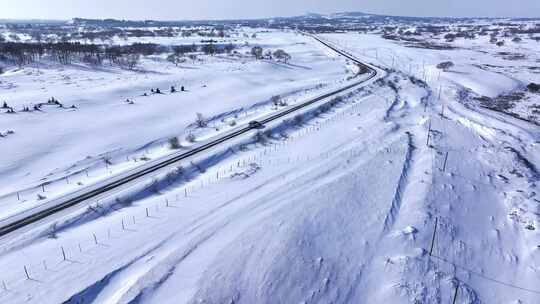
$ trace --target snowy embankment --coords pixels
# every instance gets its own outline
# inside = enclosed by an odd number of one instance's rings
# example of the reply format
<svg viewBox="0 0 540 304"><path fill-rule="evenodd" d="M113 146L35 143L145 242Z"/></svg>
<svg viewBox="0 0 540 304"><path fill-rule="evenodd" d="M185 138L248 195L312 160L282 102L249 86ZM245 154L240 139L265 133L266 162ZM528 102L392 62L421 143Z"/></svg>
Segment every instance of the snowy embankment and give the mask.
<svg viewBox="0 0 540 304"><path fill-rule="evenodd" d="M0 255L1 280L6 281L6 290L0 293L1 302L70 303L451 303L456 295L456 303L537 303L540 295L540 235L538 186L540 159L540 132L535 125L475 106L470 100L460 100L465 85L499 94L514 87L514 79L488 87L480 73L466 81L456 73L427 72L441 57L428 62L429 56L442 56L429 50L406 48L378 38L353 34L324 35L367 62L379 66L392 67L392 57L382 56L387 49L411 60L394 60L395 72L391 71L381 79L309 119L295 119L250 143L241 143L215 158L187 164L179 174L162 179L159 187L147 187L120 199L118 204L104 205L52 226L36 227L46 233L39 237L34 234L20 235ZM460 51L445 54L465 70L470 68ZM426 59L425 71L411 68L418 58ZM372 58L369 50L377 50Z"/></svg>
<svg viewBox="0 0 540 304"><path fill-rule="evenodd" d="M423 258L403 254L403 250L392 248L386 265L397 270L380 279L388 281L394 278L410 278L398 286L412 300L432 303L452 301L457 287L458 303L536 303L540 298L540 253L538 179L540 131L535 125L506 115L481 108L478 101L473 100L472 96L496 96L515 91L530 81L538 81L538 77L526 70L508 69L505 73L477 68L483 65L503 65L511 67L516 64L485 53L490 48L482 48L482 52L461 49L435 52L423 49L403 47L376 37L355 35L343 42L344 35L327 35L331 39L341 41L359 53L369 54L369 48L376 49L381 64L425 80L431 89L430 104L423 110L431 128L429 146L433 172L430 190L421 205L415 207L413 213L399 215L408 222L412 214L423 215L422 224L414 225L426 240L423 248L430 250L435 218L439 218L432 258L428 264ZM434 66L444 60L452 60L457 67L447 72L437 71ZM529 45L521 51L529 51L528 60L535 60L534 45ZM411 100L400 93L403 106ZM399 253L399 257L391 258L392 252ZM426 277L411 280L416 274Z"/></svg>

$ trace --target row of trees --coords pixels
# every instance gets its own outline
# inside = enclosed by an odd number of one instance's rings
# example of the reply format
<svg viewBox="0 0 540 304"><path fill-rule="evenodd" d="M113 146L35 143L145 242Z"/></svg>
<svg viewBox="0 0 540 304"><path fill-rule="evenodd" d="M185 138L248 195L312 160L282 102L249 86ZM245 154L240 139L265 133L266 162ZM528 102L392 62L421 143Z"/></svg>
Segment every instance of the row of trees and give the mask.
<svg viewBox="0 0 540 304"><path fill-rule="evenodd" d="M140 61L141 56L145 56L161 54L171 52L177 57L181 57L189 53L193 53L200 52L211 55L228 52L229 54L236 46L231 44L221 45L211 43L200 45L183 45L170 47L149 43L136 43L131 45L121 46L109 46L93 44L86 44L66 42L52 43L34 43L12 42L4 42L0 44L0 61L6 61L21 66L27 65L40 60L45 56L54 61L64 64L70 64L77 61L97 66L103 65L105 60L112 65L117 65L123 68L134 69Z"/></svg>
<svg viewBox="0 0 540 304"><path fill-rule="evenodd" d="M46 56L52 60L62 64L70 64L75 61L79 61L95 65L102 65L105 60L109 60L110 64L114 64L129 68L133 68L141 55L148 55L160 53L166 49L158 45L152 44L135 44L127 46L114 46L110 47L93 44L86 44L65 42L55 43L30 43L6 42L0 44L0 60L11 62L20 66L30 64L41 59Z"/></svg>
<svg viewBox="0 0 540 304"><path fill-rule="evenodd" d="M270 50L264 51L262 47L258 46L256 46L251 49L251 54L257 59L275 59L282 62L286 63L292 58L290 54L281 49L276 50L273 52Z"/></svg>

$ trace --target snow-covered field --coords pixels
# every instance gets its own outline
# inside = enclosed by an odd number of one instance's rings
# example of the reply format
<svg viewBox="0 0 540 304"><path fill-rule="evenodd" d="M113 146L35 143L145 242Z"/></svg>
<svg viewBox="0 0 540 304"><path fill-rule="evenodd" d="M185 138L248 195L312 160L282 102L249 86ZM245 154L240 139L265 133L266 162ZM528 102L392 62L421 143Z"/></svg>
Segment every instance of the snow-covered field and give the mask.
<svg viewBox="0 0 540 304"><path fill-rule="evenodd" d="M301 119L279 123L255 142L250 138L210 155L204 155L144 187L135 188L0 241L0 303L452 303L456 295L456 303L540 303L540 201L538 183L540 176L540 129L534 123L482 107L481 97L493 98L523 89L529 82L540 82L539 75L518 66L534 66L538 61L538 45L524 43L519 50L527 56L518 63L494 55L502 50L481 40L455 42L461 48L450 50L415 49L374 35L345 33L320 35L380 70L378 79L347 95L330 109L315 110ZM179 67L163 62L144 61L145 73L53 67L12 70L1 76L2 98L19 107L55 96L67 105L76 104L77 110L45 108L43 112L2 115L0 130L11 129L16 132L0 139L2 150L0 197L1 216L5 217L139 164L143 156L154 158L171 153L166 139L177 135L186 146L185 136L193 132L201 141L231 129L231 119L241 124L278 109L269 101L272 95L283 95L289 105L346 84L353 71L346 61L308 36L274 31L256 37L266 48L284 48L294 57L289 65L243 58L217 57ZM189 92L141 97L151 87L166 87L185 85ZM212 118L209 128L201 130L192 125L198 112ZM441 72L435 65L450 59L456 66ZM44 182L46 199L37 200ZM134 100L135 104L125 104L126 97Z"/></svg>
<svg viewBox="0 0 540 304"><path fill-rule="evenodd" d="M0 189L0 220L19 211L44 202L67 191L71 191L120 171L137 165L143 161L169 153L167 139L178 135L186 147L185 137L192 133L200 140L227 130L238 124L245 123L254 117L278 110L270 101L271 96L280 95L288 105L338 86L354 73L344 62L312 39L293 33L266 33L257 38L266 49L285 48L294 58L289 64L226 56L207 57L203 63L186 64L179 67L159 59L155 62L149 59L143 63L144 72L129 72L114 69L99 71L74 67L47 67L13 69L0 76L4 86L2 97L13 107L20 108L47 101L52 95L64 104L66 108L59 108L55 105L45 105L41 111L4 114L0 123L0 130L15 132L1 139L2 145L17 153L5 153L0 168L4 182ZM197 112L212 120L208 129L200 131L193 128ZM187 91L169 94L169 86L185 87ZM150 94L150 88L160 88L165 94ZM126 103L126 99L132 100L134 104ZM78 109L69 108L73 103ZM150 96L140 96L146 92ZM39 199L38 194L46 198Z"/></svg>

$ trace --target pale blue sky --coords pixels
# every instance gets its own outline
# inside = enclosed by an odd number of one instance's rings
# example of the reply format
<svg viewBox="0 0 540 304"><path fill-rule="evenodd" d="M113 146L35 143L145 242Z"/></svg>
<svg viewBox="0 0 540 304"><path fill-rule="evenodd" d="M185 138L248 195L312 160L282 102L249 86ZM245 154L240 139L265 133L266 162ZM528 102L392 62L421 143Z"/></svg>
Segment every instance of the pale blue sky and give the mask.
<svg viewBox="0 0 540 304"><path fill-rule="evenodd" d="M22 18L47 19L69 19L73 17L101 18L148 19L164 20L252 18L299 15L308 12L327 13L349 11L359 11L383 14L415 16L480 16L493 17L497 16L520 17L540 17L540 0L154 0L150 1L146 0L0 0L0 18L18 19Z"/></svg>

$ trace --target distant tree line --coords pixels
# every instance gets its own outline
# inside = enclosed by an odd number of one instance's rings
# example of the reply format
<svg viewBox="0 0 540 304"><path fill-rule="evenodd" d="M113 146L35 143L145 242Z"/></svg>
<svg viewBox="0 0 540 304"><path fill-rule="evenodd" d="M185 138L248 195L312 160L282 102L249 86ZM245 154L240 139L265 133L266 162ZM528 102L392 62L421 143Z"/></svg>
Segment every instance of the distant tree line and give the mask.
<svg viewBox="0 0 540 304"><path fill-rule="evenodd" d="M200 52L208 55L212 55L224 53L229 53L237 47L232 44L221 45L212 43L208 43L200 45L182 45L170 47L151 43L138 43L122 46L118 45L112 46L93 44L85 44L77 42L57 42L53 43L45 42L0 42L0 61L10 62L21 67L35 62L47 57L47 59L66 65L76 62L83 62L91 65L100 66L107 62L111 65L116 65L123 68L134 69L139 62L141 56L157 55L171 52L176 56L181 57L189 53L193 53Z"/></svg>

